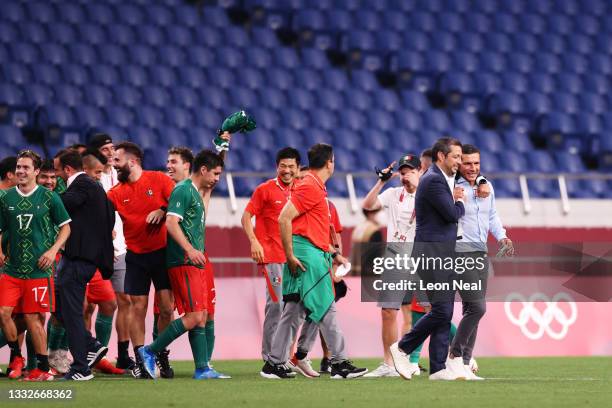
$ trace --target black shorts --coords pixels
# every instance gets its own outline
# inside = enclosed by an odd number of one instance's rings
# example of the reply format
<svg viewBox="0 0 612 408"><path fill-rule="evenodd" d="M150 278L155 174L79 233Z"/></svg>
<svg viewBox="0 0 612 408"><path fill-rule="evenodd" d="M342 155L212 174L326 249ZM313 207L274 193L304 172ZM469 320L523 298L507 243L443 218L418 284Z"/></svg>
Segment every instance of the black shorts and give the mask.
<svg viewBox="0 0 612 408"><path fill-rule="evenodd" d="M151 282L153 282L156 291L167 289L171 289L171 285L166 266L166 250L163 248L152 252L140 254L135 253L128 250L125 258L126 264L126 271L124 285L124 290L126 294L136 296L143 296L149 294Z"/></svg>

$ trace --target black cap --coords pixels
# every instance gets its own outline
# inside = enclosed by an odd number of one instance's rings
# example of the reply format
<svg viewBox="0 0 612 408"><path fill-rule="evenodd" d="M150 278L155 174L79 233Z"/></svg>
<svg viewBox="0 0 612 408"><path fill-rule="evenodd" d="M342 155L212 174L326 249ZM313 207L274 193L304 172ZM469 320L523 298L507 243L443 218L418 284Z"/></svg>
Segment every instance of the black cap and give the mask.
<svg viewBox="0 0 612 408"><path fill-rule="evenodd" d="M400 158L399 163L398 170L405 166L408 166L414 169L419 169L421 164L418 155L412 154L410 153L405 155Z"/></svg>
<svg viewBox="0 0 612 408"><path fill-rule="evenodd" d="M110 143L113 143L112 139L108 134L102 133L96 133L90 140L88 144L88 147L94 150L97 150L103 146Z"/></svg>

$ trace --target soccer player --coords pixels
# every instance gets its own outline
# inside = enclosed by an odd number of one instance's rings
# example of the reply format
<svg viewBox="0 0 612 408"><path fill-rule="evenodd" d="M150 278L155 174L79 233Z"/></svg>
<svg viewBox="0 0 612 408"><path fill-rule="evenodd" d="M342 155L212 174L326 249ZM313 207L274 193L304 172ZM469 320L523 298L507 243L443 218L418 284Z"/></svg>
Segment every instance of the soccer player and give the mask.
<svg viewBox="0 0 612 408"><path fill-rule="evenodd" d="M108 196L122 219L125 238L127 244L125 285L124 289L131 299L133 315L129 330L137 361L133 373L142 378L149 378L143 368L137 350L144 345L145 322L148 305L148 296L152 282L159 295L160 315L158 325L160 332L168 325L173 315L174 303L169 279L165 264L166 252L166 227L163 221L174 184L168 176L160 172L152 171L144 171L142 167L143 153L139 146L130 142L124 142L115 146L113 161L120 182L108 192Z"/></svg>
<svg viewBox="0 0 612 408"><path fill-rule="evenodd" d="M272 342L283 308L282 293L282 271L286 261L281 241L278 220L281 210L290 198L294 181L299 172L300 160L300 154L295 148L285 147L277 152L276 159L276 177L261 184L256 188L243 214L241 222L244 230L251 244L251 257L258 264L266 283L266 302L264 315L262 345L262 358L264 362L268 360ZM252 217L256 218L257 225L255 230L252 223Z"/></svg>
<svg viewBox="0 0 612 408"><path fill-rule="evenodd" d="M265 378L292 378L294 373L286 366L292 341L298 328L308 313L309 320L318 324L332 353L332 378L355 378L365 374L368 369L355 367L346 357L343 336L337 324L334 298L330 273L333 258L337 264L343 264L348 261L331 246L329 210L325 182L332 176L334 169L333 147L326 144L315 144L308 152L310 170L303 179L294 189L291 197L281 212L279 219L281 238L287 262L283 272L283 295L285 304L272 345L271 353L260 374Z"/></svg>
<svg viewBox="0 0 612 408"><path fill-rule="evenodd" d="M398 245L397 250L405 252L407 248L400 248L406 243L414 242L415 232L415 195L418 184L421 162L415 154L406 154L400 158L397 172L392 171L395 162L383 170L377 172L379 179L365 197L362 206L365 210L374 211L382 209L386 209L388 218L386 243ZM389 347L398 340L397 313L402 307L409 309L410 305L402 306L403 296L398 297L394 294L381 294L378 305L381 309L382 329L382 339L384 355L384 360L379 367L366 376L371 377L399 377L394 367ZM400 178L401 186L389 188L381 192L387 182L395 178ZM419 371L418 364L412 364L413 374Z"/></svg>
<svg viewBox="0 0 612 408"><path fill-rule="evenodd" d="M84 309L85 328L91 332L91 319L97 304L98 310L95 325L95 332L97 340L103 345L107 347L111 336L113 317L117 308L116 296L112 284L110 280L104 280L98 269L86 287L86 305ZM83 154L83 171L91 178L100 182L107 160L98 150L86 150ZM124 369L117 369L105 356L96 364L95 368L103 373L120 375L124 373Z"/></svg>
<svg viewBox="0 0 612 408"><path fill-rule="evenodd" d="M14 156L6 157L0 161L0 190L8 190L16 185L16 178L15 173L17 158Z"/></svg>
<svg viewBox="0 0 612 408"><path fill-rule="evenodd" d="M207 261L204 252L205 205L201 195L201 190L211 190L219 180L224 163L217 154L211 151L204 150L195 157L191 177L178 183L173 191L169 202L166 222L168 234L167 265L177 306L185 315L175 320L150 344L139 349L139 354L149 375L155 379L156 355L167 347L173 341L187 331L195 364L194 379L206 379L219 378L220 374L209 366L205 327L208 301L204 266Z"/></svg>
<svg viewBox="0 0 612 408"><path fill-rule="evenodd" d="M40 172L38 175L36 180L37 184L42 186L50 190L50 191L54 191L57 185L57 176L55 172L54 164L52 160L44 160L41 165Z"/></svg>
<svg viewBox="0 0 612 408"><path fill-rule="evenodd" d="M462 160L459 170L460 175L457 180L456 185L464 189L465 215L459 220L463 236L457 240L456 251L459 256L469 259L485 259L484 267L480 270L476 268L466 271L462 276L463 281L480 282L483 288L481 292L476 293L472 291L460 291L463 303L463 316L451 345L447 365L455 366L458 371L463 367L467 380L483 380L475 374L470 367L479 323L486 311L486 301L485 296L488 274L487 241L490 232L500 244L507 249L504 254L509 256L514 253L513 243L507 236L496 209L493 187L488 183L491 194L484 198L478 197L477 190L479 185L477 181L480 173L480 150L475 146L466 143L462 148Z"/></svg>
<svg viewBox="0 0 612 408"><path fill-rule="evenodd" d="M43 325L46 312L53 312L55 308L54 286L51 274L57 253L70 234L70 219L59 197L55 193L37 185L36 178L39 173L42 160L36 153L26 150L19 153L15 173L17 180L17 186L9 190L0 199L0 230L8 232L11 240L8 250L8 258L0 249L0 264L7 263L4 273L0 278L0 314L3 330L11 350L11 361L21 357L21 352L17 342L17 329L11 316L15 307L24 314L27 327L32 336L37 358L37 366L25 379L29 381L46 381L54 379L49 373L46 336ZM55 231L54 226L59 227L59 234Z"/></svg>
<svg viewBox="0 0 612 408"><path fill-rule="evenodd" d="M134 374L135 362L131 358L128 351L129 347L130 333L129 329L132 316L132 305L130 297L125 291L124 285L126 270L126 263L125 261L127 249L123 229L123 222L120 216L116 212L114 231L114 263L113 267L114 271L111 281L116 298L117 306L117 314L115 322L115 326L117 334L117 343L118 354L116 364L117 369L131 370ZM111 137L104 133L100 133L93 136L88 145L88 149L97 151L105 157L107 161L101 174L100 181L106 193L119 182L116 170L113 165L113 159L115 152L115 148Z"/></svg>

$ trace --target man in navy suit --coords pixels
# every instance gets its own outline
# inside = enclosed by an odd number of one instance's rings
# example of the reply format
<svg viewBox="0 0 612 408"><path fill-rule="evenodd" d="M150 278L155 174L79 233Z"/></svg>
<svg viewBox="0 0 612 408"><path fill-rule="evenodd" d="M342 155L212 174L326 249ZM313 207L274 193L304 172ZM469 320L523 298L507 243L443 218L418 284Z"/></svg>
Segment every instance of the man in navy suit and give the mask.
<svg viewBox="0 0 612 408"><path fill-rule="evenodd" d="M454 188L455 176L461 163L461 142L452 138L440 138L432 148L433 164L421 178L417 189L415 206L416 218L416 231L413 258L443 259L449 256L454 256L454 249L457 238L458 221L465 213L463 202L463 191ZM462 378L463 370L455 372L452 368L445 365L449 348L449 334L454 302L454 291L450 290L427 291L432 310L421 318L409 333L405 334L401 340L389 347L397 371L405 379L411 378L408 355L421 344L430 336L430 344L429 348L431 380L453 380ZM450 283L451 289L454 272L442 269L432 270L420 267L418 273L423 281L429 283Z"/></svg>

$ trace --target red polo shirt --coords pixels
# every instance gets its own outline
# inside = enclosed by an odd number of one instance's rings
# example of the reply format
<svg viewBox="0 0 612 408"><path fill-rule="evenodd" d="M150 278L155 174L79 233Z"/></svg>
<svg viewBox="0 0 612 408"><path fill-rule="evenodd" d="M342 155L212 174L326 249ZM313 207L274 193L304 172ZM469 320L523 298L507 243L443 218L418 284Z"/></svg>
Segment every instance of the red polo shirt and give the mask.
<svg viewBox="0 0 612 408"><path fill-rule="evenodd" d="M255 190L246 208L249 213L256 217L255 235L262 246L264 251L264 263L285 263L286 259L282 245L278 220L281 211L291 196L291 187L284 184L279 178L271 179L259 185Z"/></svg>
<svg viewBox="0 0 612 408"><path fill-rule="evenodd" d="M329 209L326 198L327 194L324 184L318 176L312 172L309 172L296 187L295 185L290 200L300 214L293 220L292 227L293 234L302 236L306 238L315 246L327 252L329 251L330 241L330 216Z"/></svg>
<svg viewBox="0 0 612 408"><path fill-rule="evenodd" d="M171 178L159 171L143 171L141 177L134 183L119 183L109 190L108 197L123 220L123 230L128 250L137 253L146 253L158 250L166 246L166 231L165 222L155 225L147 224L146 219L149 213L164 206L168 207L168 200L175 185Z"/></svg>

